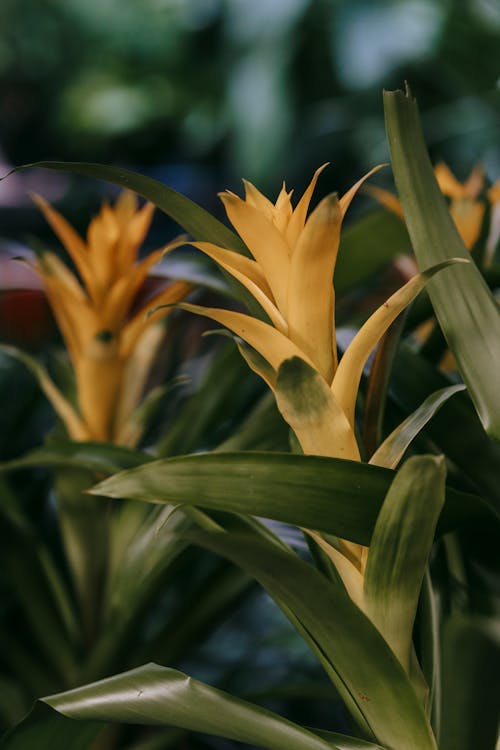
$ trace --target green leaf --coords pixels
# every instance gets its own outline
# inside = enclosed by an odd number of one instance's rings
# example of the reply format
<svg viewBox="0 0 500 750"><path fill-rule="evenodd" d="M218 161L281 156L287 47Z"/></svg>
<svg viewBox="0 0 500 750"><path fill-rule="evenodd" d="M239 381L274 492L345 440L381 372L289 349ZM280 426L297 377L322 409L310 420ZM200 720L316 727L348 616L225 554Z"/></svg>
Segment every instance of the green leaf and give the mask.
<svg viewBox="0 0 500 750"><path fill-rule="evenodd" d="M70 745L63 745L62 729L68 727L68 718L83 720L83 724L74 723L83 735L95 726L95 720L137 724L167 725L218 736L273 750L281 750L285 747L290 750L349 750L353 748L378 750L376 745L347 738L344 744L342 735L331 734L328 740L272 712L231 695L192 678L178 671L152 664L144 666L81 688L45 698L43 702L61 714L58 719L45 713L39 703L23 725L24 733L37 720L47 717L52 720L53 740L52 750L66 750ZM0 745L3 750L27 749L28 745L15 744L19 729L12 733L10 741ZM46 719L42 728L41 737L46 733ZM83 749L86 744L71 745Z"/></svg>
<svg viewBox="0 0 500 750"><path fill-rule="evenodd" d="M482 495L493 501L500 512L500 484L498 480L498 467L500 463L500 446L489 438L485 432L467 393L458 393L444 404L440 410L426 426L424 431L447 457L451 459L472 481ZM407 414L417 409L424 399L437 390L450 385L450 381L425 360L416 354L406 345L402 343L394 364L390 387L390 396Z"/></svg>
<svg viewBox="0 0 500 750"><path fill-rule="evenodd" d="M192 538L205 547L230 559L256 578L294 623L325 665L328 673L344 699L347 707L358 721L360 716L374 739L392 750L420 750L437 748L432 732L412 686L396 658L378 631L352 601L343 587L331 584L318 570L303 561L294 553L285 552L264 540L247 536L217 533Z"/></svg>
<svg viewBox="0 0 500 750"><path fill-rule="evenodd" d="M454 394L465 389L464 385L456 385L443 388L428 396L422 404L387 437L370 459L370 464L392 468L396 468L407 449L413 440L444 403Z"/></svg>
<svg viewBox="0 0 500 750"><path fill-rule="evenodd" d="M108 443L94 442L76 442L57 440L50 440L44 446L33 450L19 458L0 464L0 472L10 472L33 467L66 468L73 468L108 474L112 474L122 469L135 467L152 460L151 455Z"/></svg>
<svg viewBox="0 0 500 750"><path fill-rule="evenodd" d="M238 236L204 209L186 197L164 184L152 178L130 170L110 165L78 162L41 161L17 167L13 172L20 170L34 168L44 168L61 171L71 172L85 176L107 181L132 190L153 203L162 211L169 216L188 232L196 239L211 242L236 251L246 253L245 245Z"/></svg>
<svg viewBox="0 0 500 750"><path fill-rule="evenodd" d="M154 503L183 504L265 517L333 534L365 545L369 544L374 525L383 500L395 475L393 471L361 463L317 456L259 452L210 453L159 460L110 477L93 488L90 493L117 498L130 498ZM499 523L496 515L480 497L449 489L440 524L440 531L444 532L461 525L483 522L489 525Z"/></svg>
<svg viewBox="0 0 500 750"><path fill-rule="evenodd" d="M498 372L500 368L500 314L497 303L476 266L473 262L467 265L458 265L449 269L446 276L434 278L428 286L429 295L447 342L457 361L461 373L486 431L496 440L500 440L500 390L498 386ZM420 266L424 268L452 257L470 258L453 222L444 198L437 184L424 141L416 102L407 91L384 92L387 134L396 184L404 210L407 227Z"/></svg>
<svg viewBox="0 0 500 750"><path fill-rule="evenodd" d="M396 256L409 251L411 246L407 231L402 221L396 216L384 210L371 211L343 229L341 236L339 253L335 273L335 288L337 295L367 280L381 267Z"/></svg>
<svg viewBox="0 0 500 750"><path fill-rule="evenodd" d="M455 614L445 625L443 635L443 703L440 748L444 750L493 750L497 747L500 706L498 699L500 687L500 641L498 631L498 618L491 618L460 614Z"/></svg>
<svg viewBox="0 0 500 750"><path fill-rule="evenodd" d="M383 635L409 675L411 671L411 658L413 653L412 633L420 592L434 537L437 521L444 503L446 469L443 458L428 456L417 456L409 459L397 474L384 501L375 526L369 551L364 583L365 612Z"/></svg>
<svg viewBox="0 0 500 750"><path fill-rule="evenodd" d="M157 455L163 456L187 453L213 446L225 437L234 422L254 401L261 384L249 376L248 369L231 340L218 351L206 370L201 383L179 410L178 414L161 439L157 448Z"/></svg>

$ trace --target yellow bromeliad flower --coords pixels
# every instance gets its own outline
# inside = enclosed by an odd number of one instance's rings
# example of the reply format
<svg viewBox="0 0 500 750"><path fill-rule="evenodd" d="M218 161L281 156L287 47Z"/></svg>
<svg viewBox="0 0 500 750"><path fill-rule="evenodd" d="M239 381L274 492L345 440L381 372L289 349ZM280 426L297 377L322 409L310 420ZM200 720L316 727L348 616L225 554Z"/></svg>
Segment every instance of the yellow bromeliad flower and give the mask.
<svg viewBox="0 0 500 750"><path fill-rule="evenodd" d="M207 242L191 243L214 260L248 289L267 314L269 323L240 312L182 304L183 308L211 318L232 331L251 347L241 349L249 364L276 393L279 407L286 409L277 387L278 369L287 360L296 357L307 363L326 399L322 406L331 412L331 419L322 419L313 426L310 419L305 430L291 413L285 416L297 434L304 452L360 460L360 455L354 431L354 409L363 368L371 351L390 324L427 282L424 274L414 277L373 314L360 330L338 364L335 328L335 294L333 280L343 218L356 192L365 180L381 167L374 168L339 199L333 194L326 196L308 216L309 204L322 166L316 173L296 207L292 207L290 193L284 185L274 205L250 183L245 181L245 200L230 192L221 193L228 218L252 254L250 258Z"/></svg>
<svg viewBox="0 0 500 750"><path fill-rule="evenodd" d="M183 239L155 251L137 263L137 254L151 224L154 206L148 203L139 209L136 195L124 190L113 207L105 203L96 217L90 223L85 241L64 218L39 196L34 196L35 202L66 249L77 270L79 278L51 251L40 253L34 266L44 283L49 303L65 342L74 371L77 389L78 409L74 408L46 375L40 378L43 388L73 439L107 441L132 445L139 437L137 425L133 427L132 415L141 396L154 354L163 334L154 323L169 312L168 306L155 316L146 319L146 306L134 312L135 300L151 269L161 258L166 250L184 243ZM170 305L184 298L191 289L189 284L177 280L148 301L158 305Z"/></svg>
<svg viewBox="0 0 500 750"><path fill-rule="evenodd" d="M360 329L338 363L334 317L335 295L333 281L343 219L349 205L359 187L378 167L370 171L339 199L334 194L326 196L308 216L309 204L322 166L294 208L284 185L274 205L250 183L245 181L245 199L227 191L220 195L229 219L251 253L251 258L207 242L191 243L214 260L249 290L268 316L269 323L240 312L182 304L182 308L209 317L229 329L246 343L239 348L248 363L273 389L279 409L296 434L304 453L361 461L355 430L355 405L363 368L372 350L389 326L425 285L430 275L448 262L414 277L377 309ZM308 530L310 534L333 561L353 600L363 608L363 584L368 554L366 547L340 539L334 544L322 534Z"/></svg>
<svg viewBox="0 0 500 750"><path fill-rule="evenodd" d="M476 165L465 182L459 182L455 176L444 162L440 162L434 167L435 176L442 193L450 199L449 210L459 233L467 249L471 249L477 241L480 233L485 211L485 206L483 202L477 200L484 186L484 170L480 165ZM376 186L371 186L365 190L380 203L404 220L403 210L398 198L390 192Z"/></svg>

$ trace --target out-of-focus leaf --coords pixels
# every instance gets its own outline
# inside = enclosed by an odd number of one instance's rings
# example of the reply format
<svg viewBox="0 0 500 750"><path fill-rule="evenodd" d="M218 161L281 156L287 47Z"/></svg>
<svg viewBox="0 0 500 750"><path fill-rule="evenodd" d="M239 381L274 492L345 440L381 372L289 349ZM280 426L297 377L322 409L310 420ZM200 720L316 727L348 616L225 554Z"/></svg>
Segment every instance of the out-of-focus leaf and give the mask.
<svg viewBox="0 0 500 750"><path fill-rule="evenodd" d="M366 613L384 636L408 674L411 674L412 640L413 626L422 583L434 537L437 521L444 502L446 469L443 458L428 456L416 456L409 459L398 472L384 501L375 526L370 546L364 581L364 597Z"/></svg>
<svg viewBox="0 0 500 750"><path fill-rule="evenodd" d="M201 454L161 460L120 473L103 481L90 491L94 494L118 498L130 498L154 503L183 504L265 517L329 533L367 545L383 500L395 475L393 471L361 463L323 457L277 453L242 452ZM481 498L449 488L439 528L443 532L460 525L483 521L489 524L498 523L496 515Z"/></svg>
<svg viewBox="0 0 500 750"><path fill-rule="evenodd" d="M57 387L49 375L44 366L33 357L25 352L15 347L3 344L0 344L0 351L20 361L29 369L36 379L41 389L52 405L55 411L72 435L77 439L84 439L89 435L86 426L77 411L74 407Z"/></svg>
<svg viewBox="0 0 500 750"><path fill-rule="evenodd" d="M169 216L194 237L195 239L209 241L240 252L245 252L245 247L240 238L203 208L181 194L164 184L152 178L130 170L110 165L78 162L41 161L34 163L28 164L15 168L14 172L22 169L41 168L70 172L110 182L136 192L147 200L152 202L162 211Z"/></svg>
<svg viewBox="0 0 500 750"><path fill-rule="evenodd" d="M42 447L33 450L19 458L0 464L0 472L9 472L33 467L68 468L82 469L93 472L111 474L122 469L134 467L153 460L153 457L145 453L108 443L92 442L77 442L52 440Z"/></svg>
<svg viewBox="0 0 500 750"><path fill-rule="evenodd" d="M392 468L396 468L403 455L413 440L442 405L454 394L466 388L462 385L456 385L440 389L426 398L422 404L387 437L370 459L370 464Z"/></svg>
<svg viewBox="0 0 500 750"><path fill-rule="evenodd" d="M498 373L500 369L500 314L497 303L475 264L472 262L450 268L445 276L436 276L429 284L428 291L441 327L461 372L486 431L496 440L500 441L500 390L498 386ZM407 91L384 92L387 134L394 174L408 229L419 264L424 268L453 257L470 258L454 224L443 196L438 186L426 148L416 102Z"/></svg>
<svg viewBox="0 0 500 750"><path fill-rule="evenodd" d="M398 255L410 251L411 247L407 231L402 221L397 217L383 210L376 210L369 213L347 226L342 232L339 253L335 273L335 291L339 294L369 278L382 266Z"/></svg>
<svg viewBox="0 0 500 750"><path fill-rule="evenodd" d="M39 703L24 723L24 734L38 720L42 719L42 730L48 729L48 718L53 732L53 744L50 750L67 750L68 746L61 742L69 718L83 720L74 724L83 734L95 727L95 721L176 726L187 730L219 736L273 750L281 750L285 747L295 750L352 750L353 745L349 737L344 745L342 735L331 734L328 740L272 712L219 690L177 671L154 664L149 664L125 673L73 690L43 699L44 703L59 712L59 723ZM21 744L14 744L20 728L12 733L11 739L0 746L4 750L20 750ZM354 747L378 750L375 744L358 742ZM84 749L85 744L71 746Z"/></svg>
<svg viewBox="0 0 500 750"><path fill-rule="evenodd" d="M255 450L284 451L289 447L289 427L283 419L277 408L272 392L266 392L238 429L214 450L221 452L226 452Z"/></svg>
<svg viewBox="0 0 500 750"><path fill-rule="evenodd" d="M225 437L229 426L234 422L235 418L243 413L253 401L261 385L249 375L247 366L240 356L232 341L222 349L210 364L200 385L181 408L178 415L160 440L157 450L158 456L176 455L209 448Z"/></svg>
<svg viewBox="0 0 500 750"><path fill-rule="evenodd" d="M378 631L350 598L343 587L331 584L319 571L303 561L294 553L283 551L262 539L219 533L200 536L199 543L233 561L256 578L291 619L319 657L353 716L371 734L371 738L394 750L421 750L437 747L426 717L412 686L396 658Z"/></svg>
<svg viewBox="0 0 500 750"><path fill-rule="evenodd" d="M443 635L443 693L442 722L439 747L443 750L493 750L497 747L500 706L498 698L500 691L500 640L498 630L498 623L491 619L469 615L455 614L445 625Z"/></svg>

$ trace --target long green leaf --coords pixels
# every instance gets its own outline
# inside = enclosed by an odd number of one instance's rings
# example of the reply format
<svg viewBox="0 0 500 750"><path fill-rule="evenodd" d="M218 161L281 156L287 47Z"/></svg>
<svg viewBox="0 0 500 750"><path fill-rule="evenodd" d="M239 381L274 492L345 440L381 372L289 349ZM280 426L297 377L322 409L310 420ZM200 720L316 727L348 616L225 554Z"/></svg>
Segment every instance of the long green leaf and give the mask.
<svg viewBox="0 0 500 750"><path fill-rule="evenodd" d="M409 459L397 474L384 501L373 532L366 569L364 584L365 611L383 635L407 672L411 673L412 633L421 587L434 537L437 521L444 502L446 469L443 458L428 456L417 456Z"/></svg>
<svg viewBox="0 0 500 750"><path fill-rule="evenodd" d="M464 390L465 386L461 385L456 385L440 389L426 398L424 402L386 438L372 456L369 463L373 465L384 466L388 468L396 468L403 455L413 440L438 410L451 396L460 391Z"/></svg>
<svg viewBox="0 0 500 750"><path fill-rule="evenodd" d="M201 454L161 460L117 474L105 480L92 489L91 493L110 497L135 499L156 503L183 504L265 517L333 534L363 544L369 544L374 525L383 500L395 475L393 471L357 462L315 456L257 452ZM439 530L446 531L461 525L483 520L489 524L497 522L495 515L479 497L449 489Z"/></svg>
<svg viewBox="0 0 500 750"><path fill-rule="evenodd" d="M221 533L192 538L209 549L230 559L256 578L292 620L299 623L299 632L307 634L307 639L331 666L328 672L343 696L348 698L347 706L356 718L358 712L376 740L391 750L422 750L436 747L430 727L412 686L396 658L378 631L352 601L343 587L333 585L317 570L300 559L296 554L283 551L261 539Z"/></svg>
<svg viewBox="0 0 500 750"><path fill-rule="evenodd" d="M86 721L80 728L84 733L88 722L100 721L139 724L167 725L218 736L273 750L281 750L285 747L291 750L349 750L353 748L377 750L378 745L349 739L344 744L342 735L330 734L328 741L300 726L272 712L231 695L192 678L178 671L153 664L149 664L102 681L43 699L44 703L60 713L60 727L65 725L64 717ZM52 750L64 750L68 748L58 741L56 724ZM14 750L21 746L7 743L0 745L3 750Z"/></svg>
<svg viewBox="0 0 500 750"><path fill-rule="evenodd" d="M239 237L204 209L183 195L155 179L130 170L110 165L80 162L41 161L17 167L14 171L33 168L45 168L60 171L70 172L110 182L132 190L153 203L162 211L169 216L194 237L195 239L209 241L240 252L246 252L244 244Z"/></svg>
<svg viewBox="0 0 500 750"><path fill-rule="evenodd" d="M474 263L450 268L446 276L436 276L428 286L429 294L441 327L461 372L486 431L496 440L500 441L500 390L498 386L498 373L500 369L500 314L497 304L486 283ZM470 258L449 213L445 200L438 187L424 141L416 102L407 91L384 92L387 134L396 184L404 210L406 223L419 264L423 268L453 257Z"/></svg>

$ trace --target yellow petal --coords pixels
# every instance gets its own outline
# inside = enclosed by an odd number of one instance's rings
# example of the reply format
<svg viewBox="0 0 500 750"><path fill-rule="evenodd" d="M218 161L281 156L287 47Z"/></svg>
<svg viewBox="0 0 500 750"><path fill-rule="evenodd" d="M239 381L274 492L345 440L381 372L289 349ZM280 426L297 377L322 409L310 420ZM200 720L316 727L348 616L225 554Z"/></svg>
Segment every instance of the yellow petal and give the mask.
<svg viewBox="0 0 500 750"><path fill-rule="evenodd" d="M252 295L259 303L267 314L275 327L287 335L288 324L272 301L272 293L260 268L256 262L237 253L219 247L211 243L201 242L190 243L210 257L248 289Z"/></svg>
<svg viewBox="0 0 500 750"><path fill-rule="evenodd" d="M369 171L348 190L339 200L339 203L344 216L348 208L354 197L359 189L368 178L378 171L386 166L386 164L382 164L376 166Z"/></svg>
<svg viewBox="0 0 500 750"><path fill-rule="evenodd" d="M461 259L453 259L435 265L423 273L415 276L401 288L397 291L371 315L358 332L343 355L332 383L332 391L346 415L350 425L354 427L354 416L356 400L359 384L364 366L372 350L389 326L425 286L433 274L455 262L468 262Z"/></svg>
<svg viewBox="0 0 500 750"><path fill-rule="evenodd" d="M364 606L364 580L363 576L357 567L345 556L331 544L324 539L319 533L312 531L306 531L324 552L334 565L352 601L362 610Z"/></svg>
<svg viewBox="0 0 500 750"><path fill-rule="evenodd" d="M324 198L310 216L294 249L291 261L288 303L288 335L302 351L306 353L329 384L331 383L336 366L336 353L333 346L335 340L334 329L334 300L333 277L340 239L342 215L337 197L333 194Z"/></svg>
<svg viewBox="0 0 500 750"><path fill-rule="evenodd" d="M106 330L97 332L88 343L75 364L75 373L77 382L78 398L80 409L91 434L91 439L99 441L108 441L112 440L113 419L116 405L119 395L124 364L124 360L120 355L118 338Z"/></svg>
<svg viewBox="0 0 500 750"><path fill-rule="evenodd" d="M119 273L124 274L132 267L136 260L138 252L144 241L151 224L155 208L154 204L146 203L128 222L122 229L117 245L117 251L116 266Z"/></svg>
<svg viewBox="0 0 500 750"><path fill-rule="evenodd" d="M243 201L237 196L224 192L220 197L224 204L229 219L236 230L245 243L262 270L272 292L276 304L282 315L286 318L286 306L289 260L289 250L284 237L262 211Z"/></svg>
<svg viewBox="0 0 500 750"><path fill-rule="evenodd" d="M50 252L46 252L40 259L37 269L43 277L48 299L73 361L74 363L87 339L92 337L95 331L95 315L85 295L76 278L60 260L57 256Z"/></svg>
<svg viewBox="0 0 500 750"><path fill-rule="evenodd" d="M477 201L472 200L469 198L453 199L450 206L450 212L460 235L467 249L471 249L479 237L485 210L485 205Z"/></svg>
<svg viewBox="0 0 500 750"><path fill-rule="evenodd" d="M137 211L138 203L137 195L130 190L124 189L119 195L116 201L113 209L118 222L123 229L133 217Z"/></svg>
<svg viewBox="0 0 500 750"><path fill-rule="evenodd" d="M244 179L243 180L245 191L245 198L246 202L263 212L271 222L274 214L274 204L265 196L250 182Z"/></svg>
<svg viewBox="0 0 500 750"><path fill-rule="evenodd" d="M457 179L446 164L444 162L440 162L434 166L434 173L440 189L444 195L453 198L459 198L466 197L465 188Z"/></svg>
<svg viewBox="0 0 500 750"><path fill-rule="evenodd" d="M361 460L354 433L349 424L345 415L332 392L320 374L301 357L295 356L284 362L278 371L275 393L277 405L283 417L294 431L305 454L334 457L352 460Z"/></svg>
<svg viewBox="0 0 500 750"><path fill-rule="evenodd" d="M89 440L91 436L85 424L70 403L64 396L54 383L43 366L34 358L22 351L14 347L1 344L0 349L1 351L21 361L33 374L36 378L43 392L51 403L55 411L64 424L70 437L74 440L82 441Z"/></svg>
<svg viewBox="0 0 500 750"><path fill-rule="evenodd" d="M500 202L500 180L497 180L489 189L487 192L487 196L491 204L495 204Z"/></svg>
<svg viewBox="0 0 500 750"><path fill-rule="evenodd" d="M146 279L151 268L159 262L166 253L186 243L186 237L181 237L164 247L152 252L138 264L131 267L125 275L119 276L106 297L101 312L103 326L115 330L123 321L127 317L135 297Z"/></svg>
<svg viewBox="0 0 500 750"><path fill-rule="evenodd" d="M31 196L33 201L44 215L47 221L65 248L73 261L86 287L92 295L94 281L90 265L86 246L83 240L64 217L51 207L49 203L40 196L34 194Z"/></svg>
<svg viewBox="0 0 500 750"><path fill-rule="evenodd" d="M117 400L116 410L113 427L113 433L114 443L132 445L129 430L131 417L144 392L147 380L165 334L165 327L158 324L149 326L143 333L127 359L124 367L119 396Z"/></svg>
<svg viewBox="0 0 500 750"><path fill-rule="evenodd" d="M289 247L293 249L299 236L303 229L305 224L307 214L312 196L316 186L319 176L329 163L327 162L318 168L314 174L310 183L298 203L288 224L286 232L286 236Z"/></svg>
<svg viewBox="0 0 500 750"><path fill-rule="evenodd" d="M398 198L393 194L391 192L377 186L369 185L364 187L364 192L374 198L379 203L403 220L404 220L404 214L402 206Z"/></svg>
<svg viewBox="0 0 500 750"><path fill-rule="evenodd" d="M270 325L259 320L242 313L216 308L211 308L182 303L178 307L214 320L238 335L254 349L276 370L284 360L294 356L307 360L307 356L284 335Z"/></svg>
<svg viewBox="0 0 500 750"><path fill-rule="evenodd" d="M167 288L148 301L147 305L137 312L125 326L122 332L120 351L122 356L126 358L130 355L144 329L150 325L161 317L166 317L172 310L172 306L188 295L193 290L193 285L183 281L175 281ZM151 314L147 317L147 311L156 308L162 308Z"/></svg>
<svg viewBox="0 0 500 750"><path fill-rule="evenodd" d="M107 292L107 287L116 275L116 248L120 235L120 229L112 210L108 205L104 204L99 213L90 223L87 232L87 240L89 256L93 271L101 296Z"/></svg>
<svg viewBox="0 0 500 750"><path fill-rule="evenodd" d="M285 234L289 222L293 212L291 201L291 196L294 191L287 192L285 184L284 183L279 195L274 208L274 214L273 221L275 225L282 234Z"/></svg>

